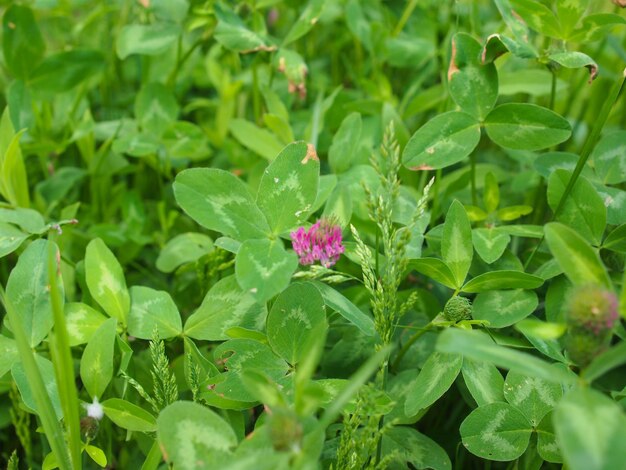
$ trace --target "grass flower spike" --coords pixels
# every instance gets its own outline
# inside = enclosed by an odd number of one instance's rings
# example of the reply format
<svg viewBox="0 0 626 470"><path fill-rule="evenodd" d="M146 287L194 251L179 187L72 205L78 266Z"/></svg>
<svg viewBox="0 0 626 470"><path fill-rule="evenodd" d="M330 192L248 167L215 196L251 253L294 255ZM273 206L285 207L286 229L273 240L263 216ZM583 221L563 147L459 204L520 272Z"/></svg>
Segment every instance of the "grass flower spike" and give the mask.
<svg viewBox="0 0 626 470"><path fill-rule="evenodd" d="M342 235L340 226L325 218L319 220L307 230L302 226L290 234L292 240L293 248L298 255L300 264L305 265L310 265L318 261L323 267L328 268L336 263L341 255L345 250L342 244Z"/></svg>

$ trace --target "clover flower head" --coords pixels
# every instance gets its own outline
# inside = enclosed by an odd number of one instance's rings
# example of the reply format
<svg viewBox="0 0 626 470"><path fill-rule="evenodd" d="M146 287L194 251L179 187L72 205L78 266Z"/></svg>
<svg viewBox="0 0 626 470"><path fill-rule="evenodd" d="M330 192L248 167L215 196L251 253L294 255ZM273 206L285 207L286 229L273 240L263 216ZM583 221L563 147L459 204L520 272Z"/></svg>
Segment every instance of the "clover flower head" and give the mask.
<svg viewBox="0 0 626 470"><path fill-rule="evenodd" d="M336 263L341 255L345 250L342 244L342 234L340 226L328 219L322 218L315 223L307 231L304 227L300 227L295 231L290 234L294 251L298 254L301 265L310 265L318 261L323 267L328 268Z"/></svg>
<svg viewBox="0 0 626 470"><path fill-rule="evenodd" d="M618 308L618 301L615 294L601 286L593 285L584 285L576 288L570 295L566 308L565 317L569 326L576 327L581 327L597 335L612 330L619 319Z"/></svg>

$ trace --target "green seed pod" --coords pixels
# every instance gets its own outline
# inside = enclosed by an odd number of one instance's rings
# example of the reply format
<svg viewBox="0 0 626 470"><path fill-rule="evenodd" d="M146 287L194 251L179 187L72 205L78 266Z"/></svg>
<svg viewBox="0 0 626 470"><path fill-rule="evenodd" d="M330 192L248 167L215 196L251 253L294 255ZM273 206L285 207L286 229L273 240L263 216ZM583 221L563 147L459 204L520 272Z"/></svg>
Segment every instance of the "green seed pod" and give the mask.
<svg viewBox="0 0 626 470"><path fill-rule="evenodd" d="M592 333L599 335L612 329L618 320L619 316L618 311L618 303L615 294L601 286L595 285L576 286L569 298L565 311L565 319L568 325L573 328L583 328Z"/></svg>
<svg viewBox="0 0 626 470"><path fill-rule="evenodd" d="M282 451L288 451L300 448L303 434L302 426L296 414L291 410L283 408L274 408L268 415L267 420L267 424L272 444L275 450Z"/></svg>
<svg viewBox="0 0 626 470"><path fill-rule="evenodd" d="M565 348L571 360L580 367L585 367L597 356L605 350L609 346L612 333L609 331L599 334L597 334L584 328L570 328L565 337Z"/></svg>
<svg viewBox="0 0 626 470"><path fill-rule="evenodd" d="M457 322L464 320L470 319L472 314L472 305L470 300L464 297L458 296L454 296L448 300L444 308L443 315L446 320Z"/></svg>

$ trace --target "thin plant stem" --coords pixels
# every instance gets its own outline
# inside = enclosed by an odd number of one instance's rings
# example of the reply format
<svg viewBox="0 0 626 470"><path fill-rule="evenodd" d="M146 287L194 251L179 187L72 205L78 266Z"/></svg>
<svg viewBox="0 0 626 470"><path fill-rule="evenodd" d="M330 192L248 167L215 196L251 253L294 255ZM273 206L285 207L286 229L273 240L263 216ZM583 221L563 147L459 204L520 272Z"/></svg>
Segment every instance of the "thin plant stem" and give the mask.
<svg viewBox="0 0 626 470"><path fill-rule="evenodd" d="M414 333L411 337L403 346L399 352L391 366L392 370L397 370L397 368L408 351L413 344L422 336L433 328L433 322L429 322L425 327Z"/></svg>
<svg viewBox="0 0 626 470"><path fill-rule="evenodd" d="M391 36L397 36L402 30L406 24L411 15L413 11L416 7L418 2L417 0L409 0L406 5L401 17L393 31Z"/></svg>

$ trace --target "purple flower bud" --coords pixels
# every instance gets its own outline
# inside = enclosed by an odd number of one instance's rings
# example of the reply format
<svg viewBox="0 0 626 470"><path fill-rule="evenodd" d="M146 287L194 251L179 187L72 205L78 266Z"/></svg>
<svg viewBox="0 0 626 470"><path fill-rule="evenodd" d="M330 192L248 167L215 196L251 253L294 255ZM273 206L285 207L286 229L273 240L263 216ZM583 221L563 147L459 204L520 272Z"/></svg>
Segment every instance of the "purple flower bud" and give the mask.
<svg viewBox="0 0 626 470"><path fill-rule="evenodd" d="M322 266L328 268L336 263L341 255L345 250L342 244L342 237L341 228L327 219L320 219L307 230L302 227L291 233L292 244L294 251L299 255L301 265L309 265L319 261Z"/></svg>
<svg viewBox="0 0 626 470"><path fill-rule="evenodd" d="M566 322L572 327L583 328L592 333L597 335L609 330L613 329L619 318L617 297L614 293L598 285L584 285L576 288L569 299L565 314Z"/></svg>

